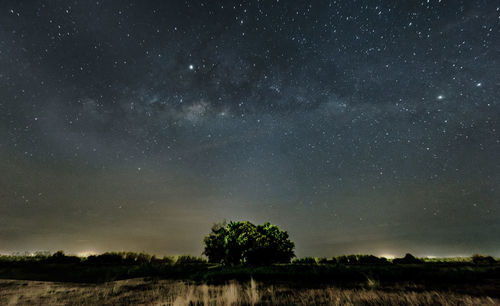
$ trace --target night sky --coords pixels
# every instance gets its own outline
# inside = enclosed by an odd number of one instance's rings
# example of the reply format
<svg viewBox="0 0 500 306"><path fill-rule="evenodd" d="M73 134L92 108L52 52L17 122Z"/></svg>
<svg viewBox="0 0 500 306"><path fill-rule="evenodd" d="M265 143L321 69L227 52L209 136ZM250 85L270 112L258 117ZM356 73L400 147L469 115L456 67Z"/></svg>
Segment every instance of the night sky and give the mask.
<svg viewBox="0 0 500 306"><path fill-rule="evenodd" d="M359 1L111 1L1 1L0 10L0 253L61 249L73 253L131 250L168 255L202 253L202 240L214 222L229 220L269 221L288 231L299 256L331 256L349 253L369 253L377 255L468 256L476 252L500 256L500 2L491 0Z"/></svg>

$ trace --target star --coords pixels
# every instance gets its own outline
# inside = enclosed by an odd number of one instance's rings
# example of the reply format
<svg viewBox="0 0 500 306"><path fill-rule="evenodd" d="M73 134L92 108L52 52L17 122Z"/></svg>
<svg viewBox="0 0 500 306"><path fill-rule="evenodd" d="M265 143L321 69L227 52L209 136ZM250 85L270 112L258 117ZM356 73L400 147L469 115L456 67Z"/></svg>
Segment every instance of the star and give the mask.
<svg viewBox="0 0 500 306"><path fill-rule="evenodd" d="M1 173L13 182L0 185L0 212L3 228L19 229L0 239L1 249L23 250L35 247L53 249L61 228L85 228L89 222L101 225L86 236L107 251L104 241L114 241L113 248L142 248L144 236L154 253L185 252L200 255L200 233L187 229L182 241L161 233L178 230L187 223L195 227L237 217L288 223L284 228L297 233L297 248L303 255L312 238L320 241L324 232L336 232L338 237L354 234L352 248L377 253L383 246L399 244L400 235L384 235L389 231L399 231L416 252L458 250L465 253L494 250L499 257L494 238L500 234L500 215L493 210L500 195L497 176L492 175L500 142L497 95L493 88L498 82L492 50L496 44L497 5L490 1L469 1L460 7L449 1L422 0L411 6L404 3L361 5L353 1L306 4L301 1L242 1L241 5L223 5L217 1L144 1L134 6L119 0L108 0L105 8L88 1L72 1L72 6L53 4L40 8L35 1L0 1L1 30L0 79L0 160L9 165ZM78 234L71 232L59 248L80 250ZM76 205L101 217L81 218L72 213ZM328 254L330 241L310 249L310 255ZM430 232L436 231L430 242L422 243L419 222ZM121 202L128 212L116 220L111 209L119 206ZM41 209L32 211L15 206L28 200ZM44 242L39 244L35 226L44 223ZM340 227L329 221L330 207L335 208ZM89 25L80 22L83 15L99 16ZM366 242L366 228L374 231L375 242ZM437 208L442 219L425 221ZM129 228L128 224L141 224L153 220L143 229ZM164 203L144 210L141 203ZM175 222L155 222L160 214ZM456 228L466 229L457 241ZM334 253L351 252L339 246ZM404 251L396 248L383 250L388 253ZM410 213L414 218L399 222ZM125 230L107 230L117 225Z"/></svg>

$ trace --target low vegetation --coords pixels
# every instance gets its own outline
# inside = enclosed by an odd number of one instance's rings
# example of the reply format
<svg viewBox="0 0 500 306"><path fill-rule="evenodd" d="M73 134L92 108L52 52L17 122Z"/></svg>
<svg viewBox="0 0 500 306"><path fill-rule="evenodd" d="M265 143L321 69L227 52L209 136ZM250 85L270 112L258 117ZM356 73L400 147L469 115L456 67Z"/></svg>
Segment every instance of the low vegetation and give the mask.
<svg viewBox="0 0 500 306"><path fill-rule="evenodd" d="M340 288L330 285L318 287L297 287L284 284L269 284L258 282L252 279L245 282L238 282L232 281L218 285L188 283L179 281L136 278L99 284L87 284L29 281L0 280L0 305L136 305L281 305L462 305L499 305L499 298L445 291L426 290L418 287L384 288Z"/></svg>
<svg viewBox="0 0 500 306"><path fill-rule="evenodd" d="M324 258L309 257L294 258L294 244L289 239L288 234L272 224L255 225L249 222L229 222L215 225L205 239L204 257L182 256L171 256L159 257L145 253L123 252L111 252L83 257L67 255L62 251L53 253L43 252L27 255L0 256L0 278L7 281L0 281L0 304L23 304L38 303L43 300L45 304L56 304L74 300L81 304L181 304L198 303L225 304L229 301L247 304L263 303L268 304L378 304L429 304L448 305L458 301L466 301L461 304L495 304L500 297L500 263L492 256L476 255L469 258L417 258L410 254L393 259L361 254Z"/></svg>
<svg viewBox="0 0 500 306"><path fill-rule="evenodd" d="M401 258L391 259L369 255L351 255L328 258L318 258L310 257L294 259L292 263L286 264L251 265L226 265L218 263L211 263L204 258L190 256L160 257L143 253L123 252L112 252L84 257L65 255L61 250L51 255L39 253L31 256L0 256L0 278L83 282L101 282L138 277L150 277L187 280L202 282L221 283L232 279L247 280L252 277L264 281L312 282L316 283L353 284L365 281L369 278L382 282L410 281L417 282L474 282L483 279L500 279L500 264L493 258L489 256L475 255L471 258L447 259L420 259L408 254Z"/></svg>

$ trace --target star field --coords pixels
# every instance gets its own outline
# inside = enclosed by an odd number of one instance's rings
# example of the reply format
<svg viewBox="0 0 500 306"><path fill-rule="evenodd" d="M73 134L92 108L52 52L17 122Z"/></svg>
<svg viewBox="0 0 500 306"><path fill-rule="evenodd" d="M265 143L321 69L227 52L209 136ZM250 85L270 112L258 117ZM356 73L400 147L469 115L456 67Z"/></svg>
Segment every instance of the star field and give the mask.
<svg viewBox="0 0 500 306"><path fill-rule="evenodd" d="M303 1L5 1L0 4L0 189L0 252L65 249L69 252L120 250L141 250L161 254L201 253L201 241L214 221L245 219L261 223L268 220L287 230L297 245L297 255L328 256L347 253L402 254L451 256L478 253L500 254L496 238L500 233L499 188L500 116L500 5L495 1Z"/></svg>

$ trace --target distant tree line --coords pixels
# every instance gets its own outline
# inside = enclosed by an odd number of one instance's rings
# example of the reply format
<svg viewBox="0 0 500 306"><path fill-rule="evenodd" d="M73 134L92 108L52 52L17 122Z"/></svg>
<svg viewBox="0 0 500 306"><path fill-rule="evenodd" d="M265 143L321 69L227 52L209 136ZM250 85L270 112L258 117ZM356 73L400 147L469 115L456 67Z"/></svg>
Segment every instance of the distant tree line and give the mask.
<svg viewBox="0 0 500 306"><path fill-rule="evenodd" d="M126 252L109 252L98 255L91 255L87 257L80 257L72 255L67 255L62 251L58 251L52 254L49 252L38 252L34 255L22 254L17 254L9 256L5 255L0 256L0 263L5 262L41 262L53 264L72 264L79 263L91 265L145 265L149 264L170 265L194 265L214 263L221 263L219 262L211 262L204 258L186 255L180 256L167 256L160 258L146 253ZM372 255L357 254L359 255L344 255L330 258L320 257L308 257L296 258L290 263L300 265L315 265L319 264L338 265L375 265L398 264L450 263L471 263L477 265L489 265L499 263L496 259L491 256L481 255L477 254L467 258L437 258L429 259L415 258L412 254L407 254L403 257L399 258L389 259Z"/></svg>
<svg viewBox="0 0 500 306"><path fill-rule="evenodd" d="M413 264L436 263L467 263L469 262L478 265L487 265L496 264L498 261L491 256L486 256L477 254L467 258L435 258L431 260L424 258L417 258L408 253L403 257L399 258L389 259L382 257L377 257L373 255L344 255L336 257L327 258L315 257L307 257L297 258L292 261L293 264L307 264L305 265L324 264L357 265L376 265L399 264Z"/></svg>
<svg viewBox="0 0 500 306"><path fill-rule="evenodd" d="M52 254L45 252L41 252L32 256L25 255L7 256L0 256L0 261L6 261L10 262L15 261L32 261L56 264L70 264L79 263L93 265L134 265L157 264L175 265L198 264L208 264L207 260L204 258L187 255L177 256L167 256L160 258L146 253L126 252L108 252L97 255L92 255L85 257L80 257L72 255L67 255L62 251L58 251Z"/></svg>
<svg viewBox="0 0 500 306"><path fill-rule="evenodd" d="M87 257L80 257L72 255L67 255L62 251L58 251L50 255L22 256L16 256L19 259L42 261L49 263L69 264L72 263L82 263L94 265L138 265L154 263L172 265L176 264L178 265L208 263L204 258L189 256L166 256L162 258L157 258L156 256L145 253L125 252L108 252L97 255L91 255ZM292 261L293 264L331 264L354 265L368 265L391 264L386 258L369 255L344 255L342 256L327 258L320 258L310 257L298 258ZM405 257L392 260L392 263L411 264L423 262L408 253ZM475 263L485 263L490 262L486 259L493 257L486 257L477 255L473 258ZM260 263L264 264L268 264L275 260L279 263L284 263L279 261L280 257L275 255L274 257L267 258ZM211 263L220 263L224 264L224 258L220 259L216 259L212 258ZM233 263L245 263L249 260L245 258L241 261L241 257L239 262L233 260ZM256 258L251 258L250 262L256 264ZM237 256L233 255L233 259Z"/></svg>
<svg viewBox="0 0 500 306"><path fill-rule="evenodd" d="M35 261L50 263L71 264L79 263L91 265L143 265L152 264L175 265L213 264L232 265L265 265L290 263L295 256L294 252L295 244L291 241L287 232L282 230L277 226L267 222L261 225L256 225L248 221L227 222L215 224L208 235L204 239L204 249L203 253L207 258L188 256L166 257L160 258L146 253L124 252L108 252L98 255L91 255L87 257L68 256L62 251L58 251L52 254L45 252L39 252L32 256L0 256L0 262ZM291 263L299 265L324 264L339 265L375 265L398 264L421 264L430 261L417 258L407 253L404 257L390 260L372 255L346 255L329 258L317 258L313 257L297 258ZM470 258L470 262L479 265L495 264L496 260L492 256L475 255ZM459 262L451 260L438 259L431 262Z"/></svg>
<svg viewBox="0 0 500 306"><path fill-rule="evenodd" d="M326 258L307 257L295 259L292 263L297 264L330 264L353 265L374 265L397 264L414 264L423 263L423 261L414 257L414 256L410 254L406 254L403 258L396 258L391 261L384 257L379 257L372 255L357 254L359 255L344 255L336 257Z"/></svg>

